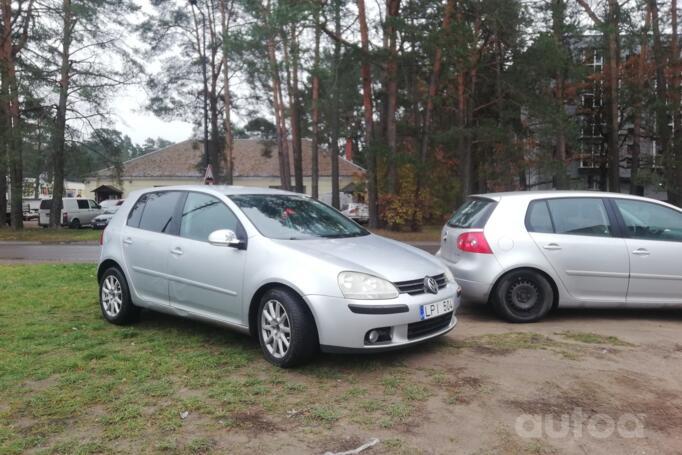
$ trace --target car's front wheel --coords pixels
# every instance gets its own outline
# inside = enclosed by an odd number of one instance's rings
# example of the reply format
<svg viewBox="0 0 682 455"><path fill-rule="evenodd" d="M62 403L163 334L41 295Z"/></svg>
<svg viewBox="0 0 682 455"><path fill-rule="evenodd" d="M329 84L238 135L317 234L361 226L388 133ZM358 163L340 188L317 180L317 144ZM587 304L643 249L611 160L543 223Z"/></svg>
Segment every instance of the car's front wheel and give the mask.
<svg viewBox="0 0 682 455"><path fill-rule="evenodd" d="M497 285L492 297L493 306L499 316L511 322L520 323L536 322L544 317L552 308L555 296L553 288L547 279L541 274L532 270L517 270L509 273L503 277Z"/></svg>
<svg viewBox="0 0 682 455"><path fill-rule="evenodd" d="M266 292L261 299L258 311L258 334L261 348L266 359L275 365L284 368L290 367L304 363L316 353L319 347L319 343L314 319L309 310L297 295L285 288L275 288Z"/></svg>
<svg viewBox="0 0 682 455"><path fill-rule="evenodd" d="M106 320L114 324L123 325L132 322L138 317L140 309L132 303L129 289L124 274L116 267L111 267L103 273L100 283L100 305L102 314Z"/></svg>

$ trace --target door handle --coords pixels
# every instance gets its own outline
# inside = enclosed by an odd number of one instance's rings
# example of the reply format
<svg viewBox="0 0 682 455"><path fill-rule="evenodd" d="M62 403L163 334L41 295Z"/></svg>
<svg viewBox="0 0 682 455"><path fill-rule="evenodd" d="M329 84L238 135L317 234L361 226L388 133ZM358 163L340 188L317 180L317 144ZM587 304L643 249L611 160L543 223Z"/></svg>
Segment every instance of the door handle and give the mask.
<svg viewBox="0 0 682 455"><path fill-rule="evenodd" d="M646 256L650 255L650 253L647 249L643 248L639 248L633 251L632 250L632 254L640 256Z"/></svg>
<svg viewBox="0 0 682 455"><path fill-rule="evenodd" d="M178 247L177 247L170 251L172 255L181 256L183 253L182 249Z"/></svg>
<svg viewBox="0 0 682 455"><path fill-rule="evenodd" d="M555 243L550 243L543 246L543 248L547 250L561 250L561 248L559 244Z"/></svg>
<svg viewBox="0 0 682 455"><path fill-rule="evenodd" d="M133 242L132 238L128 237L126 237L125 239L124 237L123 243L127 245L129 245L133 243Z"/></svg>

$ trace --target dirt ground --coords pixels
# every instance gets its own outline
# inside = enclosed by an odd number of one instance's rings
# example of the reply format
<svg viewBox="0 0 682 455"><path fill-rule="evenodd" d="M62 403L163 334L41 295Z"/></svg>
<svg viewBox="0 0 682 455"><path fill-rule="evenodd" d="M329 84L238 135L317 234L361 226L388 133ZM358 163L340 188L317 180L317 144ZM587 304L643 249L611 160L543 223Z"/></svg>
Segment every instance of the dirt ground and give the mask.
<svg viewBox="0 0 682 455"><path fill-rule="evenodd" d="M500 322L486 308L469 306L462 309L458 328L442 340L404 352L379 357L380 366L400 364L400 393L408 396L411 408L381 429L372 424L375 414L370 404L354 414L331 419L328 425L313 424L294 408L285 416L274 417L257 408L234 417L242 423L229 431L206 434L212 451L224 453L282 453L289 454L339 452L357 447L377 437L381 442L364 453L371 455L401 453L453 454L681 454L682 448L682 311L582 310L560 310L545 321L530 325L514 325ZM355 399L348 391L359 387L371 396L373 389L388 389L390 385L380 371L374 370L348 383L342 377L336 378L338 390ZM184 434L201 433L202 420L197 420L181 429ZM352 361L336 356L323 356L317 360L323 364Z"/></svg>

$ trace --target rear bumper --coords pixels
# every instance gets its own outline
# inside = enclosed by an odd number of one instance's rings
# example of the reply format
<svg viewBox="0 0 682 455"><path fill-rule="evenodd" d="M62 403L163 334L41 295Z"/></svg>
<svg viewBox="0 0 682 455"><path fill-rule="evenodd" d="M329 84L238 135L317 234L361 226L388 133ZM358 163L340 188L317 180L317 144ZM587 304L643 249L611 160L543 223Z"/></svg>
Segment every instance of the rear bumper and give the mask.
<svg viewBox="0 0 682 455"><path fill-rule="evenodd" d="M316 321L321 349L326 352L379 352L401 348L422 342L445 334L452 330L457 323L456 312L460 302L454 285L450 283L437 294L427 294L416 296L401 294L398 298L384 301L369 300L365 301L315 295L307 295L306 299L310 305ZM453 299L454 309L449 318L445 317L432 326L412 325L422 322L420 318L420 305L438 302L446 299ZM391 340L374 344L365 344L365 336L371 329L388 328L391 335ZM385 313L377 309L383 304L387 307ZM367 312L360 309L366 307Z"/></svg>
<svg viewBox="0 0 682 455"><path fill-rule="evenodd" d="M462 298L468 301L477 302L487 302L494 283L503 270L493 255L477 255L477 261L468 261L462 260L456 263L447 260L438 253L436 254L441 260L452 272L457 282L462 288Z"/></svg>

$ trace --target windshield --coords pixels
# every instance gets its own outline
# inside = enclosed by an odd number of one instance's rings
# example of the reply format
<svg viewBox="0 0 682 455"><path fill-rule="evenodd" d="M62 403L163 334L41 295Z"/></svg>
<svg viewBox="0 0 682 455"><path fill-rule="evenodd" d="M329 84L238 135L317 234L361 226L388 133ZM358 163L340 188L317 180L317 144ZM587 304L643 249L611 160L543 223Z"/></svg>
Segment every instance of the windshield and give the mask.
<svg viewBox="0 0 682 455"><path fill-rule="evenodd" d="M262 194L264 195L234 195L230 197L264 236L275 239L286 239L295 240L318 237L329 238L338 238L370 235L367 231L335 210L318 201L303 196Z"/></svg>

